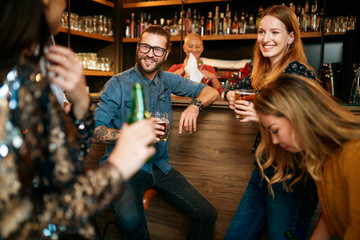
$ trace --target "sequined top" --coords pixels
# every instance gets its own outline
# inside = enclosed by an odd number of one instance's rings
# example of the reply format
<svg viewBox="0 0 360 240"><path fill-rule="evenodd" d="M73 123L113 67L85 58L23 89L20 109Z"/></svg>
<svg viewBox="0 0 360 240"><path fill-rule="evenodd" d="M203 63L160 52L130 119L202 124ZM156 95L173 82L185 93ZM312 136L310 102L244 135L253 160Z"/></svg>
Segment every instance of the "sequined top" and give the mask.
<svg viewBox="0 0 360 240"><path fill-rule="evenodd" d="M118 171L108 162L95 171L91 170L84 174L82 164L90 147L94 124L92 112L90 109L84 118L78 121L71 111L69 116L65 115L52 92L48 80L40 74L35 66L28 62L23 61L7 73L6 79L0 79L0 206L0 239L41 239L54 238L71 233L79 234L87 238L94 237L94 230L89 221L94 213L110 203L111 199L119 193L123 185Z"/></svg>

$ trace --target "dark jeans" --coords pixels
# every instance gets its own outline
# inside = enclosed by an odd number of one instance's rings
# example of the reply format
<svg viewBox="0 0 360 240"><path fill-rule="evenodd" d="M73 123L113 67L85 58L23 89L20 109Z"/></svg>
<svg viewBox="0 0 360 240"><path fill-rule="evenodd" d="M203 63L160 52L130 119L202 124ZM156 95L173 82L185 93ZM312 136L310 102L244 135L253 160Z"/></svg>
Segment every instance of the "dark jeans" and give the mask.
<svg viewBox="0 0 360 240"><path fill-rule="evenodd" d="M144 191L149 187L154 187L169 203L189 217L191 221L190 228L187 239L201 240L202 239L211 239L215 222L217 217L217 213L214 207L186 180L186 178L173 168L169 173L165 174L155 166L151 174L141 170L133 177L129 180L123 193L117 200L112 203L117 219L120 230L130 240L136 239L137 240L150 239L147 227L142 200Z"/></svg>
<svg viewBox="0 0 360 240"><path fill-rule="evenodd" d="M262 177L259 170L255 169L252 173L250 181L242 198L237 210L227 231L224 239L249 240L253 240L258 239L267 227L269 240L286 240L284 234L286 230L292 230L299 240L304 240L312 217L317 206L318 200L316 192L316 187L313 180L308 180L305 186L303 182L293 185L293 192L288 192L283 188L282 183L273 184L274 198L270 194L266 180L262 181ZM273 174L273 169L267 169L266 174L270 179Z"/></svg>

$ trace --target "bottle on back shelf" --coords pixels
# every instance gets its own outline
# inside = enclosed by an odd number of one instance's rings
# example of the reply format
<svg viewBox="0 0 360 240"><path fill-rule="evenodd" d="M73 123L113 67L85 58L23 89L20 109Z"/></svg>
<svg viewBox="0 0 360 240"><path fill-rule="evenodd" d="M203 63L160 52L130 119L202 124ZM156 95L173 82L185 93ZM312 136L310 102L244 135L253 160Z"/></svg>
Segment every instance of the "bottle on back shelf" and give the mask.
<svg viewBox="0 0 360 240"><path fill-rule="evenodd" d="M193 18L191 22L191 32L195 33L199 33L199 20L196 12L196 8L194 9Z"/></svg>
<svg viewBox="0 0 360 240"><path fill-rule="evenodd" d="M184 20L184 35L188 35L191 31L191 22L190 11L191 13L190 7L186 12L186 16Z"/></svg>
<svg viewBox="0 0 360 240"><path fill-rule="evenodd" d="M219 35L219 8L220 7L216 6L214 20L214 33L215 35Z"/></svg>
<svg viewBox="0 0 360 240"><path fill-rule="evenodd" d="M224 35L224 13L222 12L220 13L219 26L219 35Z"/></svg>
<svg viewBox="0 0 360 240"><path fill-rule="evenodd" d="M205 23L204 16L201 16L201 18L199 28L199 34L202 36L206 35L205 34L205 29L206 31L205 27Z"/></svg>
<svg viewBox="0 0 360 240"><path fill-rule="evenodd" d="M133 38L135 37L135 22L134 18L135 14L133 13L131 13L131 17L130 28L130 37Z"/></svg>
<svg viewBox="0 0 360 240"><path fill-rule="evenodd" d="M165 29L170 35L171 25L171 20L169 19L167 19Z"/></svg>
<svg viewBox="0 0 360 240"><path fill-rule="evenodd" d="M256 21L256 29L258 29L260 22L263 12L263 9L261 5L260 4L258 11L258 15Z"/></svg>
<svg viewBox="0 0 360 240"><path fill-rule="evenodd" d="M234 19L232 23L232 34L239 34L239 26L238 13L236 12L234 12Z"/></svg>
<svg viewBox="0 0 360 240"><path fill-rule="evenodd" d="M126 19L125 28L125 36L126 38L130 38L130 19Z"/></svg>
<svg viewBox="0 0 360 240"><path fill-rule="evenodd" d="M243 34L247 33L247 25L245 17L245 14L243 10L239 24L239 34Z"/></svg>
<svg viewBox="0 0 360 240"><path fill-rule="evenodd" d="M170 30L170 35L173 36L177 36L179 35L178 22L177 12L175 12L174 17L172 21L172 24Z"/></svg>
<svg viewBox="0 0 360 240"><path fill-rule="evenodd" d="M180 16L178 22L178 27L179 35L183 34L184 30L185 30L183 18L183 11L180 11Z"/></svg>
<svg viewBox="0 0 360 240"><path fill-rule="evenodd" d="M232 24L231 17L231 12L229 6L229 4L227 4L225 15L224 26L225 24L224 29L225 36L226 35L230 35L231 33Z"/></svg>
<svg viewBox="0 0 360 240"><path fill-rule="evenodd" d="M149 12L147 15L147 24L145 25L149 26L152 25L151 20L151 15Z"/></svg>
<svg viewBox="0 0 360 240"><path fill-rule="evenodd" d="M249 23L247 29L247 33L256 33L256 24L255 26L253 15L250 15L249 19Z"/></svg>
<svg viewBox="0 0 360 240"><path fill-rule="evenodd" d="M145 28L144 14L142 11L140 14L139 32L139 37L141 33Z"/></svg>
<svg viewBox="0 0 360 240"><path fill-rule="evenodd" d="M206 26L206 35L213 35L214 33L214 24L212 16L212 12L210 12L212 11L208 12L208 16Z"/></svg>

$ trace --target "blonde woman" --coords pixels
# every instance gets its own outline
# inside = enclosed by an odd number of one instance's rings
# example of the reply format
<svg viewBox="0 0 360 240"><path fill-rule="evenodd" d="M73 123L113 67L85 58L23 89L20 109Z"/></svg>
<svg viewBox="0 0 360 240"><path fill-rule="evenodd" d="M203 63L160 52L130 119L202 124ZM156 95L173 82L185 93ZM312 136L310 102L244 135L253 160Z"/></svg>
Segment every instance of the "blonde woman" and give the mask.
<svg viewBox="0 0 360 240"><path fill-rule="evenodd" d="M305 239L308 226L317 204L317 197L313 181L305 178L288 188L279 183L274 185L272 193L268 191L268 184L262 177L257 167L252 173L250 181L226 233L225 239L257 239L267 228L269 239L285 239L284 232L290 229L301 239ZM234 89L247 88L254 88L260 90L274 79L284 73L298 74L316 81L316 77L312 68L308 65L300 35L300 31L295 14L286 6L274 5L265 10L260 22L258 30L258 35L253 54L253 67L251 75L239 81L226 95L230 108L238 114L247 116L240 122L259 121L252 102L235 100ZM263 172L270 180L274 175L276 168L270 167ZM291 182L301 176L301 171L295 167L292 178L287 181ZM259 134L254 144L253 153L256 149L260 140Z"/></svg>
<svg viewBox="0 0 360 240"><path fill-rule="evenodd" d="M321 207L319 221L311 239L328 239L332 236L342 239L360 239L360 183L358 176L360 169L360 117L355 115L338 105L317 83L296 75L282 75L262 90L255 101L255 108L259 117L262 140L256 152L256 157L261 173L271 166L276 167L275 175L270 179L263 175L269 184L270 192L275 183L285 183L287 179L292 178L291 173L297 166L302 172L304 178L309 174L315 180ZM265 164L260 164L263 155L268 156ZM300 180L296 178L293 183Z"/></svg>

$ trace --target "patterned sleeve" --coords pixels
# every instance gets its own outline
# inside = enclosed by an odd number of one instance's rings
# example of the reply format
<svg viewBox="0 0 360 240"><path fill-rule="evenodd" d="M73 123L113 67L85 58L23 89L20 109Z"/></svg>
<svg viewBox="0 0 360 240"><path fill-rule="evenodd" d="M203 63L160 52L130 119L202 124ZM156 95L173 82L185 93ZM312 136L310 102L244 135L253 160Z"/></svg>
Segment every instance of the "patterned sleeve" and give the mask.
<svg viewBox="0 0 360 240"><path fill-rule="evenodd" d="M94 127L95 123L93 113L91 105L88 110L83 119L77 119L74 114L72 107L69 113L69 115L73 121L77 130L77 138L79 143L80 149L80 157L86 157L90 149L92 142L92 138L94 130Z"/></svg>
<svg viewBox="0 0 360 240"><path fill-rule="evenodd" d="M244 79L239 79L237 83L233 86L228 89L225 90L224 94L224 98L227 100L226 96L228 92L236 89L247 89L252 88L251 84L250 73L249 75L243 78Z"/></svg>
<svg viewBox="0 0 360 240"><path fill-rule="evenodd" d="M61 207L55 210L51 206L51 202L56 201L56 199L48 202L48 208L46 212L53 212L53 221L57 221L57 225L69 226L76 229L79 233L85 237L89 237L93 234L91 226L90 218L110 204L112 200L122 192L124 187L124 183L118 170L110 163L106 162L97 169L87 171L85 175L79 175L76 181L72 187L64 191L60 196L56 194L47 197L52 198L61 198L58 200Z"/></svg>
<svg viewBox="0 0 360 240"><path fill-rule="evenodd" d="M296 61L292 62L291 62L288 67L284 70L284 73L288 73L300 75L302 76L316 80L316 76L314 72L309 69L304 65L303 64Z"/></svg>

